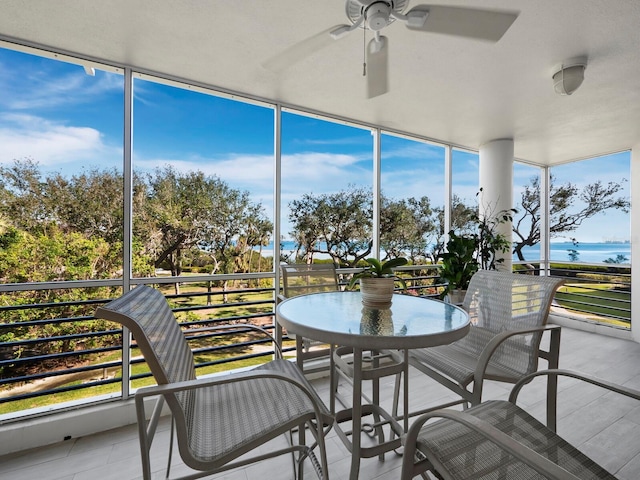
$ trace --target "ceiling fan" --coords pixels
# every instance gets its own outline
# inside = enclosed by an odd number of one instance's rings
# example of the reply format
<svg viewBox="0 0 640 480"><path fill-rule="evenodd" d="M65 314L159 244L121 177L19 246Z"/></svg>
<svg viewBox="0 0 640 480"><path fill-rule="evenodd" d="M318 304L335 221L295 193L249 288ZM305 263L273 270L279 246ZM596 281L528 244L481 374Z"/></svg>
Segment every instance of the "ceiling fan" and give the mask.
<svg viewBox="0 0 640 480"><path fill-rule="evenodd" d="M309 55L354 31L359 28L373 32L374 37L366 46L364 74L367 78L367 97L372 98L388 92L388 38L380 32L394 21L402 22L410 30L452 35L493 42L497 42L509 28L518 16L517 12L437 5L417 5L403 14L410 0L346 0L346 14L351 24L336 25L302 41L263 63L266 69L278 72L285 69Z"/></svg>

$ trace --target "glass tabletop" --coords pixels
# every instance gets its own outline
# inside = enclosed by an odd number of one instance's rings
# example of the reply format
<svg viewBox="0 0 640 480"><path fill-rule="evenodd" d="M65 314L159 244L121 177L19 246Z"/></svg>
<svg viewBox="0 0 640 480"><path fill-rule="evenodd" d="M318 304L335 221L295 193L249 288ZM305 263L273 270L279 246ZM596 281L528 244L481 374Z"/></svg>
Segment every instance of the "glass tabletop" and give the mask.
<svg viewBox="0 0 640 480"><path fill-rule="evenodd" d="M469 321L467 313L459 307L435 300L407 295L394 294L391 307L387 309L375 309L362 306L360 292L328 292L292 297L282 302L277 308L277 320L290 332L316 340L347 346L367 348L419 348L449 343L463 337L469 329Z"/></svg>

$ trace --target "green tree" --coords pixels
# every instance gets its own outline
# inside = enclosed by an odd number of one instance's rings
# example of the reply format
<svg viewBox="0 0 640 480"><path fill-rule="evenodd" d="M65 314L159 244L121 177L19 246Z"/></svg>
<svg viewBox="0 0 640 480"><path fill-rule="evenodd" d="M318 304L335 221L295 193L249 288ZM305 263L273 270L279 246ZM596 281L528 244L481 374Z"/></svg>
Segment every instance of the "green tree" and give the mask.
<svg viewBox="0 0 640 480"><path fill-rule="evenodd" d="M478 216L477 205L467 205L459 196L454 194L452 197L451 208L451 228L449 229L464 235L476 233L476 223ZM444 207L436 207L434 210L436 218L434 222L437 228L437 236L435 240L431 245L429 256L432 263L437 263L445 251L445 245L444 241L445 235Z"/></svg>
<svg viewBox="0 0 640 480"><path fill-rule="evenodd" d="M114 274L111 267L115 260L108 258L111 253L108 243L99 238L89 239L77 232L66 233L52 226L48 233L35 235L12 228L6 229L0 236L0 278L7 283L16 283L62 281L85 279L111 278Z"/></svg>
<svg viewBox="0 0 640 480"><path fill-rule="evenodd" d="M145 235L147 239L147 247L154 260L154 267L159 269L165 262L169 264L172 276L179 276L182 272L184 253L191 248L195 247L202 237L202 233L215 206L214 202L219 190L219 181L215 178L207 179L202 172L193 172L183 174L170 167L164 167L147 176L147 194L143 208L135 217L136 229L139 235Z"/></svg>
<svg viewBox="0 0 640 480"><path fill-rule="evenodd" d="M371 254L372 242L372 224L373 208L371 190L351 186L344 190L334 193L328 193L316 195L306 194L299 200L294 200L289 203L290 210L289 217L293 230L290 234L297 242L297 258L303 258L310 263L315 253L328 254L335 263L353 266Z"/></svg>
<svg viewBox="0 0 640 480"><path fill-rule="evenodd" d="M89 242L102 243L102 255L95 270L97 277L80 276L82 270L76 270L79 276L71 279L104 278L112 276L122 268L123 208L123 178L115 169L100 171L95 169L66 178L59 173L53 173L43 176L38 165L32 159L21 160L8 167L0 167L0 218L4 218L4 223L38 239L51 237L79 235ZM45 271L50 267L46 263L28 267ZM69 259L75 259L76 253L68 251ZM33 261L48 261L45 255ZM83 256L81 248L77 255Z"/></svg>
<svg viewBox="0 0 640 480"><path fill-rule="evenodd" d="M615 258L610 257L602 261L605 263L614 264L619 264L628 263L629 261L628 257L622 254L617 254Z"/></svg>
<svg viewBox="0 0 640 480"><path fill-rule="evenodd" d="M202 171L182 173L171 167L164 167L147 176L148 188L143 210L140 214L138 233L150 239L147 245L154 258L154 266L157 268L168 262L173 276L181 275L185 258L193 249L206 253L211 259L214 269L209 273L231 273L249 266L244 256L252 256L253 248L268 243L273 226L265 216L261 205L252 202L247 191L242 191L232 188L218 177L205 175Z"/></svg>
<svg viewBox="0 0 640 480"><path fill-rule="evenodd" d="M261 205L252 203L248 191L241 191L231 188L222 182L220 191L215 199L216 206L199 242L199 247L210 255L214 263L214 273L231 273L235 271L247 271L248 265L244 258L253 256L253 247L267 244L270 238L273 227L272 223L267 219Z"/></svg>
<svg viewBox="0 0 640 480"><path fill-rule="evenodd" d="M575 231L585 220L609 209L616 209L628 213L630 204L628 197L615 196L622 190L624 179L619 183L610 182L606 185L599 181L587 185L580 189L569 181L558 185L552 175L550 180L550 214L549 229L551 238L558 237L565 233ZM540 186L538 177L532 177L529 184L523 190L518 210L521 214L514 216L513 231L516 237L514 251L520 261L525 261L523 251L524 247L536 245L540 240Z"/></svg>
<svg viewBox="0 0 640 480"><path fill-rule="evenodd" d="M52 226L65 232L79 232L87 238L99 237L110 243L121 243L123 236L123 177L116 169L100 170L96 168L67 177L59 173L50 173L44 178L37 163L28 159L21 161L15 161L11 167L0 167L0 208L2 213L15 227L33 234L44 233Z"/></svg>
<svg viewBox="0 0 640 480"><path fill-rule="evenodd" d="M45 233L48 227L54 219L50 201L47 195L46 184L42 179L38 165L31 159L16 160L13 165L6 167L0 166L0 208L1 216L18 229L34 234Z"/></svg>
<svg viewBox="0 0 640 480"><path fill-rule="evenodd" d="M382 201L380 227L381 246L390 258L406 256L415 264L424 262L430 255L431 245L438 240L438 220L437 211L432 209L428 197L424 196L418 199L412 197L407 199L390 200L383 197Z"/></svg>

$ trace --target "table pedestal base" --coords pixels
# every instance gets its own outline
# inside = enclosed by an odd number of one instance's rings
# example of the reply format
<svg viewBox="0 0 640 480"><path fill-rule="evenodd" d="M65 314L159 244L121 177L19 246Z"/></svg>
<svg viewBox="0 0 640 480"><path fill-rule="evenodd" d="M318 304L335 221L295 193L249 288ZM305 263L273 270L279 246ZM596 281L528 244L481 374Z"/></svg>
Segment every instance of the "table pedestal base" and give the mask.
<svg viewBox="0 0 640 480"><path fill-rule="evenodd" d="M350 478L357 479L358 475L360 459L378 456L384 461L384 453L401 447L401 436L404 432L403 426L380 406L369 404L361 405L361 410L359 418L355 418L353 409L345 409L336 413L335 420L335 428L336 432L352 455L352 462ZM360 437L365 431L364 427L368 425L371 427L373 432L371 436L377 438L377 444L370 446L362 446L362 441ZM375 420L372 425L363 423L361 418L372 414ZM384 425L389 425L392 431L391 439L385 440ZM341 424L352 420L354 430L343 430ZM358 438L353 436L358 434ZM357 432L353 431L357 428Z"/></svg>

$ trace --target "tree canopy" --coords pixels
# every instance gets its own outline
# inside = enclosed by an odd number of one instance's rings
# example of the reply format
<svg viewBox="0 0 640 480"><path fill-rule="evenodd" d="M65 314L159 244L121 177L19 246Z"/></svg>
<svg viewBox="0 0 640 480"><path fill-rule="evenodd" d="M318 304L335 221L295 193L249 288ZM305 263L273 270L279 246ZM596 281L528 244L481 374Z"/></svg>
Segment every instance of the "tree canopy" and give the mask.
<svg viewBox="0 0 640 480"><path fill-rule="evenodd" d="M295 240L297 246L296 257L310 261L316 253L329 255L337 265L353 266L370 255L372 247L372 237L373 199L371 190L349 185L348 188L335 193L315 194L305 194L301 199L290 202L289 219L292 225L291 237ZM380 218L381 246L388 257L406 256L416 264L430 256L433 243L437 243L439 234L438 221L439 209L432 208L428 197L393 200L382 196Z"/></svg>
<svg viewBox="0 0 640 480"><path fill-rule="evenodd" d="M13 282L117 277L122 274L122 255L124 198L122 173L114 169L91 168L68 176L57 173L43 174L35 161L27 159L0 168L0 241L4 245L0 257L0 277ZM133 219L134 275L152 275L155 268L168 268L174 276L181 275L184 266L197 261L209 265L209 274L250 271L256 251L269 243L273 227L261 204L252 202L249 192L235 189L219 178L200 172L180 172L169 166L143 175L135 174L133 180ZM352 266L371 255L373 228L373 199L371 188L351 186L338 192L317 194L308 193L290 203L291 236L297 244L296 257L310 262L316 254L328 255L337 264ZM414 263L439 260L444 248L444 208L439 205L434 206L428 197L392 199L382 195L380 217L381 247L388 257L406 256ZM550 200L550 232L552 237L573 232L587 219L607 209L629 210L629 199L619 195L623 184L595 182L580 188L569 182L559 184L551 177ZM514 252L523 261L523 248L540 242L540 187L538 177L533 177L524 189L517 214L513 216ZM452 229L459 233L470 232L477 225L478 211L454 195L452 203ZM74 245L76 253L67 250L65 254L74 266L50 260L59 249L56 245ZM39 254L23 252L25 245L38 245Z"/></svg>
<svg viewBox="0 0 640 480"><path fill-rule="evenodd" d="M620 183L610 182L604 185L600 180L580 188L570 182L558 184L552 174L550 178L549 230L551 238L557 237L563 234L575 231L585 220L609 209L616 209L628 213L630 204L628 198L616 195L623 189L624 178ZM535 245L540 242L540 184L538 176L531 178L522 193L518 214L513 216L514 252L522 262L524 260L523 247Z"/></svg>
<svg viewBox="0 0 640 480"><path fill-rule="evenodd" d="M115 277L122 274L122 256L124 197L122 174L115 169L92 169L66 177L59 173L43 174L35 161L28 159L0 169L0 242L4 243L0 256L0 276L10 282L65 280ZM213 273L229 273L250 268L249 258L254 248L268 243L272 229L261 205L252 202L248 192L235 189L217 177L198 172L179 172L169 166L145 175L135 175L133 181L133 221L134 275L150 275L155 268L168 266L173 275L181 275L184 261L205 253L211 260Z"/></svg>

